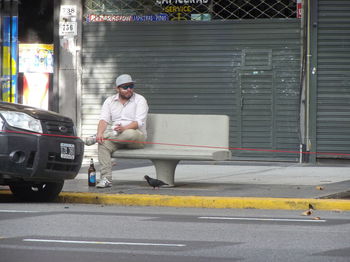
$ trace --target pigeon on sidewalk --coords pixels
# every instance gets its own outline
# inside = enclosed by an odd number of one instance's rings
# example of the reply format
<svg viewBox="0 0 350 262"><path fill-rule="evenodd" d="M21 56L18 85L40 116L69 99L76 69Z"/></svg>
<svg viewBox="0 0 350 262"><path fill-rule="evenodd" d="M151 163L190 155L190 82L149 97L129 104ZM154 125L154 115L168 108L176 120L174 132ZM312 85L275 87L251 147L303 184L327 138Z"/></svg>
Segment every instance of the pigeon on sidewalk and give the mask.
<svg viewBox="0 0 350 262"><path fill-rule="evenodd" d="M161 186L165 185L169 185L168 184L160 180L152 178L147 175L144 176L144 177L147 181L149 185L153 187L153 189L158 188Z"/></svg>

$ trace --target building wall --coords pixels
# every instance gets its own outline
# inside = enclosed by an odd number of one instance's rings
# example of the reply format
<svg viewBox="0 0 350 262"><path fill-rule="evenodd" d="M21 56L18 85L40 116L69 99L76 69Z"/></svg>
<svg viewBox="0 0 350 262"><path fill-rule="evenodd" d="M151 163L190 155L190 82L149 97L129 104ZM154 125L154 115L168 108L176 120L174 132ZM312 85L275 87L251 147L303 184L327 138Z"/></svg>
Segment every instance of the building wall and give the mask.
<svg viewBox="0 0 350 262"><path fill-rule="evenodd" d="M205 27L199 23L197 29L187 22L172 24L170 29L161 24L141 23L138 29L136 24L128 23L85 23L74 43L75 51L64 46L61 38L57 41L59 67L55 75L59 101L59 110L75 120L82 135L89 135L95 132L100 106L105 98L113 93L112 88L116 75L122 73L131 73L138 81L138 91L147 96L151 105L151 112L196 113L205 113L228 114L231 118L231 148L251 148L293 151L298 149L299 143L307 143L307 149L311 151L310 159L325 158L348 158L350 141L349 130L349 65L349 1L318 0L311 2L310 17L303 17L308 20L303 29L310 34L309 43L305 43L305 47L309 45L310 63L308 68L310 76L306 76L305 111L300 112L306 121L305 133L306 141L299 139L298 113L300 104L299 95L302 41L299 33L300 25L297 19L275 19L276 24L257 21L252 24L242 23L222 22L207 22ZM233 150L233 156L248 159L265 158L269 159L296 160L297 154L274 152L260 152ZM56 0L56 25L59 20L59 5L72 4L82 8L82 1L64 0ZM96 154L93 149L86 154ZM80 33L84 36L84 42L79 37ZM84 59L80 65L80 53ZM315 152L332 152L332 154L317 153ZM303 0L303 5L307 8L307 2ZM79 47L83 48L81 54Z"/></svg>

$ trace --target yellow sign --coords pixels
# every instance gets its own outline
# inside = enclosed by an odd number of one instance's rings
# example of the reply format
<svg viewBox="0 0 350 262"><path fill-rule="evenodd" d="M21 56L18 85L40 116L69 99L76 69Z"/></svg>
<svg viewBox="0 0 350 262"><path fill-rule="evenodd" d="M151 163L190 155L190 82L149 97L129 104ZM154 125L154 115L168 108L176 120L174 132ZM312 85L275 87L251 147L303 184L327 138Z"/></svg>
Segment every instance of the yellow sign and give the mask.
<svg viewBox="0 0 350 262"><path fill-rule="evenodd" d="M188 13L192 12L192 7L187 5L185 6L167 6L163 8L164 12L169 13Z"/></svg>

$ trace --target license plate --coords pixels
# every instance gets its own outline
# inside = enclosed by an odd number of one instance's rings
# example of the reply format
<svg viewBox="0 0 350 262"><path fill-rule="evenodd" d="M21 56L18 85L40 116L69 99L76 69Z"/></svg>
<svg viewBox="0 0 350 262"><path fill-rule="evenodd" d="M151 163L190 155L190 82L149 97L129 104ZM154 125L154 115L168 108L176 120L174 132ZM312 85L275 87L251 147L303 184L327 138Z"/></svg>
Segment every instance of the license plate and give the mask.
<svg viewBox="0 0 350 262"><path fill-rule="evenodd" d="M75 157L75 146L74 144L60 143L61 153L61 158L64 159L72 159L72 161Z"/></svg>

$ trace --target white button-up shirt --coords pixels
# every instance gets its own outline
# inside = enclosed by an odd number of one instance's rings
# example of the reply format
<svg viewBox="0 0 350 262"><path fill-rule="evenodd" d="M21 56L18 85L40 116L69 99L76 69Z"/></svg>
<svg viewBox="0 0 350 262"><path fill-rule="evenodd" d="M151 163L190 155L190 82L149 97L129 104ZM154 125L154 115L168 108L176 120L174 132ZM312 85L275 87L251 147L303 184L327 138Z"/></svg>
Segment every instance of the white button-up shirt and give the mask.
<svg viewBox="0 0 350 262"><path fill-rule="evenodd" d="M119 94L114 95L107 98L103 104L101 112L100 119L105 121L109 124L115 125L120 124L123 126L127 125L136 120L138 124L138 129L143 133L145 137L147 136L146 127L146 121L149 107L145 98L141 95L134 93L132 97L123 105L119 100Z"/></svg>

